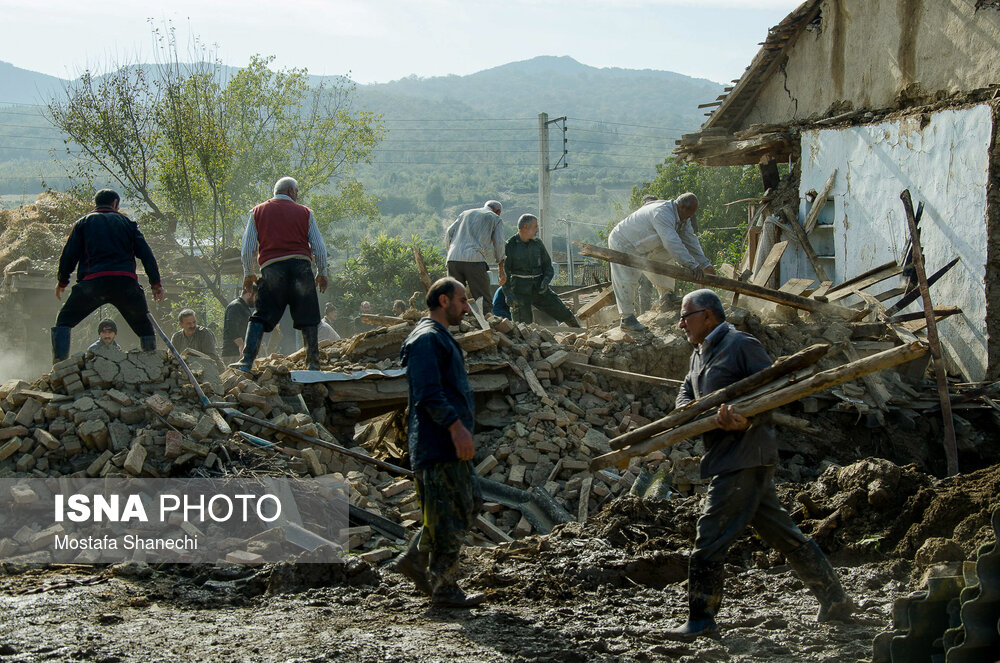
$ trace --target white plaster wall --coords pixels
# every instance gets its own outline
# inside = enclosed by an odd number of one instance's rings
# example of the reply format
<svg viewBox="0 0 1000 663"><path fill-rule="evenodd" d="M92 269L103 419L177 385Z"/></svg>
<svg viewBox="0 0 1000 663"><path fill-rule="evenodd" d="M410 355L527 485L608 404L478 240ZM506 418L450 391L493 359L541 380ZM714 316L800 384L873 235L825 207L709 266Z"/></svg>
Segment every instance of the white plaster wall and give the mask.
<svg viewBox="0 0 1000 663"><path fill-rule="evenodd" d="M800 201L807 190L821 190L833 168L839 170L833 190L835 273L828 276L838 283L893 259L900 261L909 233L899 194L908 187L915 206L922 201L921 239L928 275L958 255L962 260L930 289L934 304L959 306L964 313L940 322L939 333L961 369L971 380L983 380L987 366L985 274L986 270L986 192L993 117L989 106L979 105L967 109L941 111L924 117L930 121L921 128L921 116L864 126L803 132L801 140L802 169L800 185ZM811 266L793 240L781 263L781 278L816 277ZM874 294L902 284L894 278L868 290ZM921 311L920 299L906 311ZM805 218L806 204L801 204L799 222Z"/></svg>

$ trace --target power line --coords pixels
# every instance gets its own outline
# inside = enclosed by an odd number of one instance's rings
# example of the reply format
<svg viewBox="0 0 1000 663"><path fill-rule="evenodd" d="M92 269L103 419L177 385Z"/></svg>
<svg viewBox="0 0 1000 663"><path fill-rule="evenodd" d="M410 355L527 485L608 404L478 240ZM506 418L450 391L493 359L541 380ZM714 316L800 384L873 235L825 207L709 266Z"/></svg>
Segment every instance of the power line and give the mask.
<svg viewBox="0 0 1000 663"><path fill-rule="evenodd" d="M692 131L690 127L686 128L666 127L624 123L580 118L568 117L567 120L579 121L618 126L622 126L638 128L644 128L668 131Z"/></svg>

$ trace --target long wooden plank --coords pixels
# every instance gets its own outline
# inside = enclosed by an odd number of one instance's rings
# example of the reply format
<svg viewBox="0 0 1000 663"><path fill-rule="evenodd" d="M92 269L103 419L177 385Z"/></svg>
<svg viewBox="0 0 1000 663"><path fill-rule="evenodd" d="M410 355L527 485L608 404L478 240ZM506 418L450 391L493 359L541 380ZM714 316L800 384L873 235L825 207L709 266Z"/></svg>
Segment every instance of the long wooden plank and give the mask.
<svg viewBox="0 0 1000 663"><path fill-rule="evenodd" d="M925 344L919 342L897 347L814 375L802 381L734 406L734 412L746 417L751 417L798 400L812 394L877 371L910 361L924 354L928 350ZM715 417L704 417L623 449L616 450L593 459L589 468L592 472L625 462L632 457L645 455L651 452L718 428Z"/></svg>
<svg viewBox="0 0 1000 663"><path fill-rule="evenodd" d="M758 271L754 274L750 280L750 284L762 287L769 281L782 256L788 245L788 241L782 241L774 244Z"/></svg>
<svg viewBox="0 0 1000 663"><path fill-rule="evenodd" d="M748 283L744 283L714 275L707 274L699 275L692 270L663 262L649 260L606 248L579 242L573 243L581 247L581 255L598 258L690 282L737 292L807 311L834 316L849 320L857 314L856 310L841 306L821 302Z"/></svg>
<svg viewBox="0 0 1000 663"><path fill-rule="evenodd" d="M683 381L679 380L641 374L594 365L571 361L566 361L561 365L570 367L582 372L590 372L609 376L631 381L674 387L681 385Z"/></svg>
<svg viewBox="0 0 1000 663"><path fill-rule="evenodd" d="M939 321L953 315L960 314L962 310L957 307L935 307L935 320ZM920 319L902 323L905 328L915 334L926 329L926 319Z"/></svg>
<svg viewBox="0 0 1000 663"><path fill-rule="evenodd" d="M624 448L667 430L687 423L703 412L730 401L778 378L814 364L820 360L829 350L829 344L815 344L795 354L779 358L768 367L729 386L715 391L674 410L665 417L612 439L610 445L612 449Z"/></svg>
<svg viewBox="0 0 1000 663"><path fill-rule="evenodd" d="M430 290L432 283L421 252L419 246L415 245L413 247L413 253L419 276L426 292Z"/></svg>
<svg viewBox="0 0 1000 663"><path fill-rule="evenodd" d="M826 272L803 227L798 223L797 216L794 210L787 206L783 211L785 218L797 241L805 253L820 283L829 280Z"/></svg>
<svg viewBox="0 0 1000 663"><path fill-rule="evenodd" d="M887 314L891 316L906 307L914 301L921 295L918 287L909 292L904 293L903 297L887 310ZM960 258L956 257L927 278L928 287L932 286L938 280L956 264L959 262Z"/></svg>
<svg viewBox="0 0 1000 663"><path fill-rule="evenodd" d="M581 307L576 314L577 319L585 319L612 302L614 299L614 294L613 287L607 287L592 299Z"/></svg>
<svg viewBox="0 0 1000 663"><path fill-rule="evenodd" d="M929 292L929 287L925 269L916 221L914 214L910 193L908 189L900 193L911 237L913 262L923 303L927 325L927 336L932 361L934 366L945 431L944 443L947 463L948 475L953 476L959 472L954 424L945 368L942 358L933 305Z"/></svg>
<svg viewBox="0 0 1000 663"><path fill-rule="evenodd" d="M892 277L902 273L902 268L893 260L863 273L834 286L829 289L826 294L828 301L834 301L853 294L854 290L861 290Z"/></svg>

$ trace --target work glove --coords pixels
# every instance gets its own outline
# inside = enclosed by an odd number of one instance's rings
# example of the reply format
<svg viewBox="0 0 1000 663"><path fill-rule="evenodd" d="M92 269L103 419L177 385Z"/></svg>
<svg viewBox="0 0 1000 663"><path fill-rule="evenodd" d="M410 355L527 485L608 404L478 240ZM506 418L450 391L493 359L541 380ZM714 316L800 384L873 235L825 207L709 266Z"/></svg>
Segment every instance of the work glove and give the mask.
<svg viewBox="0 0 1000 663"><path fill-rule="evenodd" d="M548 291L550 282L548 279L542 279L539 284L538 289L538 294L544 294Z"/></svg>

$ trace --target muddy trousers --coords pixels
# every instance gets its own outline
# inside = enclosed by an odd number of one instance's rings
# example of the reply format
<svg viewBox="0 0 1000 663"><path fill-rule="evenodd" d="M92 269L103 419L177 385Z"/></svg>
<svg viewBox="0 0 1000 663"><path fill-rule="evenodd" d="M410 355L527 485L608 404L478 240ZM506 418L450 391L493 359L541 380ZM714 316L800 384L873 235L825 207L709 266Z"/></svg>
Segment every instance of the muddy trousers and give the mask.
<svg viewBox="0 0 1000 663"><path fill-rule="evenodd" d="M557 321L576 327L579 323L571 311L553 291L547 288L544 293L538 292L537 283L509 277L515 282L510 286L512 296L507 300L511 307L514 322L532 323L534 319L532 307L537 308Z"/></svg>
<svg viewBox="0 0 1000 663"><path fill-rule="evenodd" d="M126 276L105 276L79 282L73 286L68 297L59 312L55 325L51 332L54 363L67 358L70 347L70 330L103 305L110 304L116 308L133 331L140 339L142 349L147 350L155 349L155 339L153 326L147 317L148 307L143 289L136 279Z"/></svg>
<svg viewBox="0 0 1000 663"><path fill-rule="evenodd" d="M698 520L695 547L689 561L689 607L692 619L714 618L722 602L724 577L723 562L732 543L750 524L766 543L786 556L798 575L798 568L791 561L797 552L812 546L819 550L812 541L803 535L777 498L773 482L774 466L760 466L717 475L711 479L702 514ZM800 575L800 579L812 588L809 582ZM828 567L830 563L818 552Z"/></svg>
<svg viewBox="0 0 1000 663"><path fill-rule="evenodd" d="M427 568L427 578L432 592L446 586L456 585L462 539L465 533L474 523L479 504L472 476L472 465L467 461L452 461L436 464L429 468L415 471L416 490L422 513L422 527L415 542L410 548L417 557L416 561Z"/></svg>

